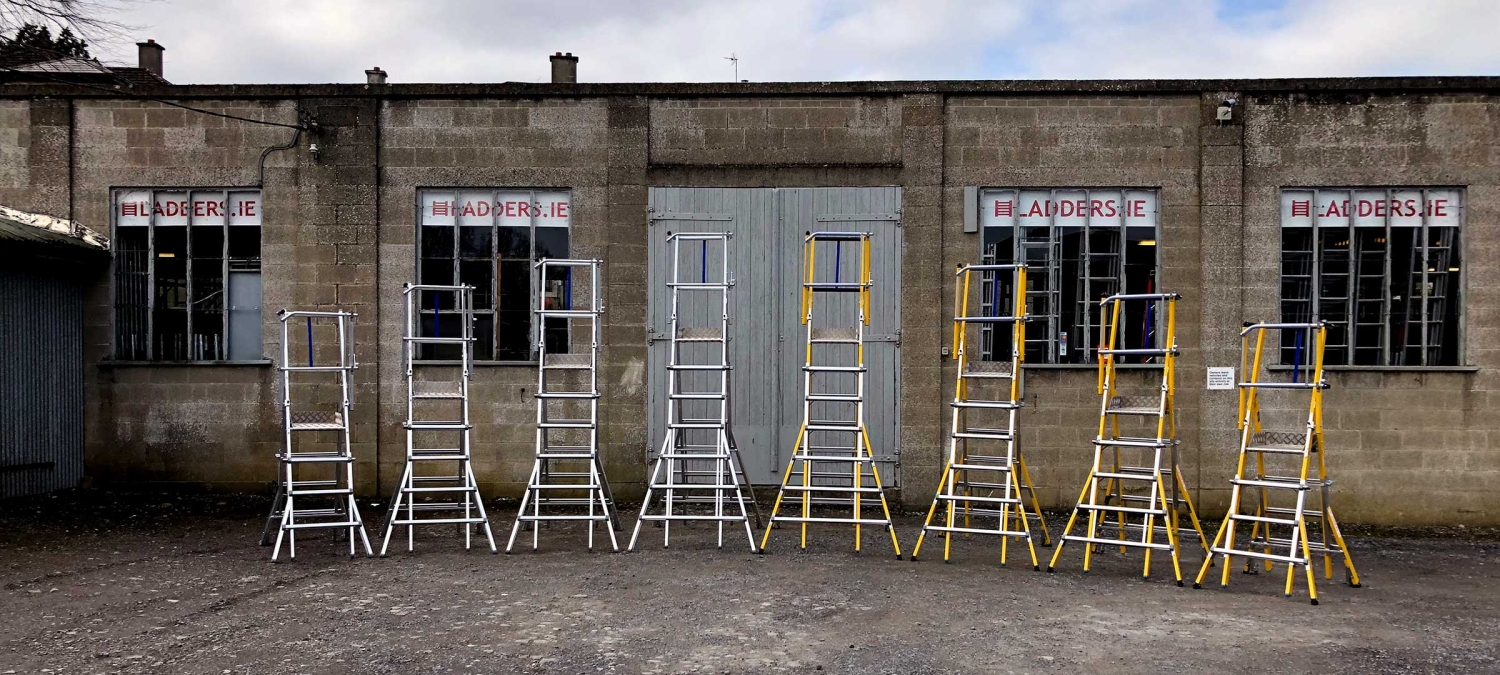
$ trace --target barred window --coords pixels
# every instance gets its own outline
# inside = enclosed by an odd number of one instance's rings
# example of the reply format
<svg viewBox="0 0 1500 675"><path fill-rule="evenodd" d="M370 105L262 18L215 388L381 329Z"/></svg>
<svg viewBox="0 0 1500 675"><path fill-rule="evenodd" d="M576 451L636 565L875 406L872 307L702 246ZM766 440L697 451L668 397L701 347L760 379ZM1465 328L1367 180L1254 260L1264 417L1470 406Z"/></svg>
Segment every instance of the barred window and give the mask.
<svg viewBox="0 0 1500 675"><path fill-rule="evenodd" d="M1281 191L1282 254L1281 261L1281 316L1285 322L1326 321L1329 327L1324 361L1331 365L1414 366L1458 365L1460 360L1459 326L1461 279L1460 243L1465 193L1457 188L1300 188ZM1305 363L1306 346L1287 335L1280 346L1282 364Z"/></svg>
<svg viewBox="0 0 1500 675"><path fill-rule="evenodd" d="M1111 294L1157 292L1158 196L1156 190L1115 189L991 189L980 191L982 261L986 264L1025 263L1028 267L1027 308L1034 318L1026 327L1026 360L1035 363L1094 363L1102 339L1098 300ZM1156 345L1155 320L1145 306L1126 307L1121 336L1124 349ZM980 336L980 358L986 360L1009 359L1011 332L984 327ZM1006 281L996 284L989 274L981 284L981 309L988 314L1008 305Z"/></svg>
<svg viewBox="0 0 1500 675"><path fill-rule="evenodd" d="M419 191L420 214L417 277L420 284L443 285L466 284L474 286L475 360L527 361L535 357L536 349L531 312L539 301L558 308L571 304L570 268L553 270L555 277L535 284L533 262L545 258L568 258L572 195L566 190L518 189L435 189ZM428 293L421 298L421 329L424 336L457 335L459 318L453 308L441 306L451 295ZM566 320L545 328L548 352L567 353L568 344ZM420 359L458 359L458 345L421 345Z"/></svg>
<svg viewBox="0 0 1500 675"><path fill-rule="evenodd" d="M191 361L212 360L258 360L263 358L261 324L261 194L260 190L190 189L159 190L127 189L114 191L112 198L114 265L113 293L114 353L117 360Z"/></svg>

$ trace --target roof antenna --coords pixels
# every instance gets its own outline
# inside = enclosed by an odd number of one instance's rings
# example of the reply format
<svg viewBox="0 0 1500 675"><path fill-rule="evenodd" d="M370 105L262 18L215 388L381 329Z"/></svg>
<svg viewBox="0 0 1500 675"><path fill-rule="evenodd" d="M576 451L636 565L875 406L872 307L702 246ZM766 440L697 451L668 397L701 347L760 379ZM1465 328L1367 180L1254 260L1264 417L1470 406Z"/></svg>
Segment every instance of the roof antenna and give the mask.
<svg viewBox="0 0 1500 675"><path fill-rule="evenodd" d="M732 52L729 56L723 58L732 62L734 75L734 81L739 82L738 73L738 62L739 60L736 54Z"/></svg>

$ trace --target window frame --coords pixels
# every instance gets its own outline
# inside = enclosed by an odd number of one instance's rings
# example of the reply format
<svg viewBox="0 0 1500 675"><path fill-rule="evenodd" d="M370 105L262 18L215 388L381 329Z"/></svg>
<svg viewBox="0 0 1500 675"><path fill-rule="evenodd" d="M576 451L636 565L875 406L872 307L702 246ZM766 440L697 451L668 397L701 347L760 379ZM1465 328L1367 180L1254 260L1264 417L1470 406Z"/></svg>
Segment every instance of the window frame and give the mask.
<svg viewBox="0 0 1500 675"><path fill-rule="evenodd" d="M1008 193L1014 195L1017 212L1011 225L1011 262L1019 261L1022 238L1019 209L1022 192L1048 192L1048 200L1055 203L1061 193L1081 193L1085 201L1091 202L1095 193L1116 193L1122 203L1130 193L1150 192L1154 200L1155 210L1152 239L1151 278L1159 282L1162 270L1162 240L1164 229L1161 186L1084 185L1076 186L1042 185L1032 186L980 186L975 192L979 203L974 206L981 210L989 195ZM1095 368L1096 364L1090 361L1072 362L1059 355L1061 325L1066 312L1078 312L1081 303L1087 305L1083 313L1092 321L1099 315L1096 300L1063 299L1060 284L1056 290L1058 300L1054 309L1049 313L1059 324L1058 336L1047 336L1050 346L1042 359L1028 353L1025 365L1030 368ZM1084 216L1083 243L1088 245L1091 229L1118 232L1119 271L1114 280L1120 290L1128 287L1128 253L1130 244L1129 229L1147 226L1127 224L1125 214L1120 214L1118 227L1090 226L1094 217L1091 210ZM1087 354L1097 349L1097 345L1090 345L1089 329L1104 329L1086 322L1074 327L1085 332L1081 339L1069 338L1068 353L1082 350ZM987 263L984 231L995 226L986 225L981 213L978 223L980 260ZM994 281L987 276L980 283L982 311L991 292L986 290ZM988 341L982 333L980 340L982 359L994 358ZM1048 228L1056 231L1058 213L1048 215ZM1140 364L1121 364L1130 367L1157 368L1160 364L1144 363ZM1086 265L1087 251L1081 250L1076 264ZM1059 258L1059 274L1066 259ZM1163 337L1158 330L1153 337L1158 341ZM994 328L984 324L981 333Z"/></svg>
<svg viewBox="0 0 1500 675"><path fill-rule="evenodd" d="M1286 322L1286 230L1305 228L1287 225L1287 216L1281 212L1284 197L1290 193L1307 193L1312 207L1308 217L1311 245L1309 268L1309 298L1293 298L1291 302L1308 302L1308 321L1319 321L1321 314L1323 231L1341 231L1349 234L1349 296L1346 301L1345 358L1340 363L1324 362L1325 368L1346 369L1365 369L1440 370L1467 367L1465 303L1467 296L1467 224L1468 202L1467 185L1443 185L1382 184L1378 185L1284 185L1277 190L1278 221L1277 226L1277 318ZM1356 226L1354 214L1346 213L1347 225L1321 227L1317 213L1320 193L1344 193L1351 203L1359 192L1383 192L1387 206L1401 192L1420 192L1422 203L1418 213L1422 223L1416 227L1392 226L1393 213L1387 208L1383 217L1384 251L1381 284L1381 357L1377 364L1356 364L1359 298L1358 294L1359 262L1355 249L1357 232L1376 228ZM1455 224L1451 228L1457 235L1456 245L1447 247L1458 259L1448 263L1459 267L1456 283L1440 300L1453 303L1454 320L1453 343L1453 364L1430 363L1431 349L1443 350L1443 343L1428 345L1431 291L1427 278L1430 271L1431 229L1451 229L1446 225L1432 225L1428 205L1435 191L1449 191L1457 196ZM1397 364L1391 337L1392 319L1392 290L1399 263L1392 255L1392 230L1413 230L1413 238L1423 244L1411 247L1421 254L1422 281L1416 284L1422 291L1422 341L1415 346L1408 342L1400 347L1402 354ZM1275 365L1284 366L1285 345L1279 345ZM1421 363L1405 363L1407 353L1416 349Z"/></svg>
<svg viewBox="0 0 1500 675"><path fill-rule="evenodd" d="M491 213L490 280L490 309L473 311L476 315L487 314L492 317L490 336L491 344L490 359L474 360L478 363L498 365L536 365L539 353L533 321L542 288L537 277L537 229L556 226L539 226L537 214L533 208L528 227L528 296L527 355L525 359L498 359L500 328L500 233L499 210ZM421 283L423 271L422 231L426 227L441 227L426 225L424 221L424 197L431 193L451 193L456 204L463 193L489 193L492 206L501 192L526 193L531 204L537 204L538 195L544 193L563 193L567 196L568 216L565 228L568 234L568 252L572 255L575 211L574 188L558 186L483 186L420 186L415 189L415 214L414 279ZM452 227L454 232L453 269L453 284L460 283L462 257L459 236L462 226L456 214ZM432 364L456 362L452 359L422 358L418 355L417 362ZM419 324L423 312L428 310L418 307ZM567 340L571 344L571 330Z"/></svg>
<svg viewBox="0 0 1500 675"><path fill-rule="evenodd" d="M230 359L230 308L228 300L230 268L230 227L244 227L231 224L227 206L233 193L253 193L260 208L259 223L253 226L259 230L258 240L260 251L256 270L264 282L265 188L260 186L144 186L116 185L109 188L109 229L111 242L119 242L121 207L123 195L136 192L148 192L150 206L147 223L144 228L124 225L124 229L145 229L147 233L145 336L144 359L121 359L119 320L119 272L118 249L111 252L109 269L110 329L110 361L123 363L176 364L259 363L266 362L263 342L261 355L254 359ZM219 253L222 305L220 320L224 359L159 359L155 353L157 276L156 236L157 216L155 207L159 195L165 193L183 193L190 205L194 203L193 196L200 193L220 193L227 208L221 225L222 241ZM191 340L193 333L193 227L206 227L194 223L195 216L190 213L186 216L184 250L185 321L184 334L189 338L188 355L192 353ZM262 324L264 320L264 308L262 304Z"/></svg>

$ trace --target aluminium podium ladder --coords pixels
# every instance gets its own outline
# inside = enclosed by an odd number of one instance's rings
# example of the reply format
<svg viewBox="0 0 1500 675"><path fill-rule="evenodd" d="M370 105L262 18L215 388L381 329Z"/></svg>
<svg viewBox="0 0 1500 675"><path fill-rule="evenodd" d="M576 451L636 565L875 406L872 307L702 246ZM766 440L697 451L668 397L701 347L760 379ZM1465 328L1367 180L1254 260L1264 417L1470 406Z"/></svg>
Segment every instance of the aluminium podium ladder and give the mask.
<svg viewBox="0 0 1500 675"><path fill-rule="evenodd" d="M511 553L523 523L531 526L533 551L538 548L541 523L553 521L587 521L587 547L593 549L595 524L603 522L614 550L618 550L614 502L599 456L599 393L597 372L602 310L599 260L543 259L534 265L540 288L553 281L562 284L561 306L550 308L545 291L535 311L534 333L539 356L534 464L505 551ZM574 322L588 322L588 353L548 353L548 326L572 328ZM585 270L589 287L588 305L579 309L572 306L573 270ZM562 513L542 513L543 506L565 508ZM586 506L586 513L568 508ZM572 330L564 330L565 339L571 338Z"/></svg>
<svg viewBox="0 0 1500 675"><path fill-rule="evenodd" d="M358 364L354 354L353 321L355 314L343 311L292 311L284 309L278 313L281 332L281 360L279 367L282 383L283 451L277 455L279 466L278 490L263 531L262 545L268 544L273 526L277 531L271 560L278 560L283 539L287 540L289 558L295 559L296 532L301 529L346 529L351 557L356 554L355 535L357 531L366 555L371 555L371 547L353 493L353 457L350 444L351 377ZM293 410L292 387L293 375L336 374L339 383L340 401L336 410ZM332 322L337 335L337 365L318 365L315 359L314 321L321 323ZM304 317L307 329L307 366L293 365L291 360L289 321ZM294 432L335 432L338 437L331 450L297 451L293 442ZM298 467L331 466L334 474L330 479L297 479ZM331 501L325 508L307 508L302 498Z"/></svg>
<svg viewBox="0 0 1500 675"><path fill-rule="evenodd" d="M710 521L716 525L718 547L723 547L725 522L743 522L751 551L757 550L750 521L752 510L757 528L761 522L759 512L733 436L730 411L729 296L734 283L729 267L729 233L668 233L672 264L670 282L669 353L667 367L666 434L657 453L644 501L627 549L633 551L645 521L661 522L664 548L669 546L672 521ZM714 314L706 325L687 325L694 322L683 315L684 295L693 296L706 296L707 313ZM689 255L700 259L697 280L684 277L683 243L688 243ZM712 513L693 513L681 507L693 504L713 505ZM720 262L718 271L710 277L711 258Z"/></svg>
<svg viewBox="0 0 1500 675"><path fill-rule="evenodd" d="M1312 555L1322 553L1325 578L1332 579L1332 555L1342 555L1348 584L1359 588L1359 577L1330 505L1331 479L1327 476L1323 423L1323 391L1328 388L1322 366L1329 326L1325 322L1248 324L1242 332L1241 371L1246 378L1238 384L1241 439L1236 475L1233 480L1229 512L1213 541L1210 553L1193 585L1199 589L1215 556L1222 557L1221 586L1227 587L1232 555L1245 557L1245 574L1255 573L1253 561L1259 558L1269 572L1277 561L1288 564L1284 595L1292 596L1297 565L1304 567L1310 603L1318 604ZM1266 431L1262 427L1260 400L1261 389L1310 392L1305 427L1301 432ZM1261 380L1267 331L1294 331L1295 354L1291 382ZM1281 457L1296 459L1296 475L1268 474L1267 459ZM1249 537L1236 548L1238 524L1251 523ZM1292 493L1291 506L1272 506L1271 496ZM1308 520L1316 520L1321 533L1320 541L1311 541ZM1254 510L1246 507L1246 487L1258 497ZM1317 507L1309 509L1308 494L1316 489L1319 495ZM1317 478L1310 477L1314 454L1317 458ZM1286 536L1273 536L1272 527L1283 528ZM1256 341L1251 359L1250 337L1253 333ZM1304 344L1310 358L1303 360Z"/></svg>
<svg viewBox="0 0 1500 675"><path fill-rule="evenodd" d="M764 553L772 530L779 522L800 524L800 549L806 549L808 523L853 524L855 552L861 551L863 525L880 526L888 532L898 560L902 555L864 420L864 404L867 370L864 361L864 328L871 320L871 232L809 232L804 238L804 278L801 296L801 321L807 326L805 342L803 419L759 551ZM831 280L818 280L817 267L819 243L834 248ZM859 246L854 280L846 280L841 270L844 244L852 242ZM816 299L825 294L855 294L853 303L828 303L825 319L818 317ZM813 516L812 504L852 506L852 516ZM820 319L834 322L832 317L851 314L845 304L853 304L853 327L817 328ZM778 515L788 493L800 494L801 514L796 516ZM878 498L884 517L867 517L862 501L865 494ZM828 389L852 377L854 381L853 392ZM866 485L865 468L869 469L872 484ZM815 409L829 418L814 418ZM800 476L800 484L792 482L793 474Z"/></svg>
<svg viewBox="0 0 1500 675"><path fill-rule="evenodd" d="M1098 352L1098 391L1102 398L1092 468L1047 569L1052 573L1068 541L1084 545L1083 570L1089 572L1096 547L1144 548L1143 579L1150 576L1152 551L1165 551L1171 559L1176 583L1182 586L1180 522L1184 509L1201 545L1206 541L1178 462L1174 404L1177 348L1175 336L1175 305L1180 296L1174 292L1111 295L1101 301L1101 326L1108 326L1107 340ZM1122 358L1161 359L1161 383L1157 395L1119 395L1117 362ZM1144 333L1141 347L1123 347L1127 301L1143 303L1140 316ZM1121 419L1138 419L1153 434L1138 436L1122 435ZM1140 465L1125 465L1122 453L1134 451L1146 460ZM1087 525L1084 535L1071 534L1081 514L1087 513ZM1103 530L1113 530L1115 538L1105 537ZM1139 533L1140 539L1128 538L1131 533ZM1165 542L1156 540L1157 535L1164 535Z"/></svg>
<svg viewBox="0 0 1500 675"><path fill-rule="evenodd" d="M469 549L475 524L482 528L492 553L498 552L472 467L471 442L472 423L469 414L469 385L473 364L473 287L466 285L404 285L405 313L403 354L407 399L405 428L406 458L403 472L391 502L380 553L384 557L396 526L406 526L408 551L412 551L415 526L457 524L463 533L465 549ZM433 371L457 369L457 378L450 381L415 377L415 367L425 356L422 346L457 348L458 365L431 364L424 367ZM442 335L440 318L446 313L457 317L458 335ZM422 335L423 310L431 304L432 334ZM436 447L425 445L438 435L457 438L447 447ZM458 495L450 501L417 501L418 496ZM420 473L418 467L434 467L440 474ZM419 518L418 513L437 513L436 517Z"/></svg>
<svg viewBox="0 0 1500 675"><path fill-rule="evenodd" d="M1026 542L1034 569L1039 569L1030 520L1035 519L1045 545L1051 543L1019 446L1018 419L1024 396L1023 369L1027 309L1025 264L959 266L956 273L953 337L953 358L959 362L948 451L943 475L910 559L916 561L928 532L941 532L944 537L944 561L949 562L953 533L997 535L1001 537L1000 562L1005 565L1010 539L1019 537ZM971 326L992 327L1009 323L1011 332L1009 361L981 361L970 354L968 333ZM968 315L971 279L974 272L981 272L981 287L991 290L993 301L984 304L979 316ZM1010 274L1011 314L1000 311L1000 273ZM975 526L974 516L997 518L993 527ZM989 381L1000 385L1000 391L979 393ZM941 506L943 522L934 525L933 518ZM1001 415L1003 422L994 424L987 415ZM957 521L961 503L963 522Z"/></svg>

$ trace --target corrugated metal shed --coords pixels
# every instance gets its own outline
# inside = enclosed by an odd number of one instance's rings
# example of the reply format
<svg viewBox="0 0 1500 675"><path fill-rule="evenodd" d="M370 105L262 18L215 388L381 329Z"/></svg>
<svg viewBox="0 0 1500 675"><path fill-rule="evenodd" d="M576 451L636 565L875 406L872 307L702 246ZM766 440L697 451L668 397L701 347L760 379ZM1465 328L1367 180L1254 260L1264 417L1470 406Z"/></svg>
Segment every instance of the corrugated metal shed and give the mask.
<svg viewBox="0 0 1500 675"><path fill-rule="evenodd" d="M0 207L0 395L0 498L40 493L76 486L83 477L84 406L83 373L83 288L104 266L108 244L106 239L70 221Z"/></svg>

